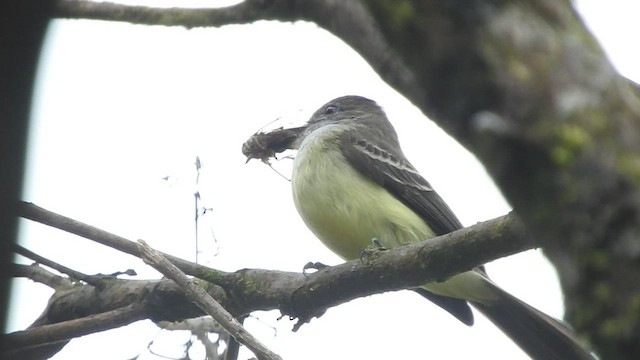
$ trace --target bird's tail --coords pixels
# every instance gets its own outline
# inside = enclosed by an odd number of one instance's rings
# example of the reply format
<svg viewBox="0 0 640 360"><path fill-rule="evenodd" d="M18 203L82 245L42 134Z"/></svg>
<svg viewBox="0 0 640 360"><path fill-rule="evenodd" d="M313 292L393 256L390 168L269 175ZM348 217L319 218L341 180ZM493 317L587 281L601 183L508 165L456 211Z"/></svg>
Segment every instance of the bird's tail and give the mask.
<svg viewBox="0 0 640 360"><path fill-rule="evenodd" d="M539 360L594 360L593 355L578 341L570 328L563 323L530 306L496 286L492 284L498 296L497 300L491 301L489 305L477 302L470 303L488 318L526 352L532 359Z"/></svg>

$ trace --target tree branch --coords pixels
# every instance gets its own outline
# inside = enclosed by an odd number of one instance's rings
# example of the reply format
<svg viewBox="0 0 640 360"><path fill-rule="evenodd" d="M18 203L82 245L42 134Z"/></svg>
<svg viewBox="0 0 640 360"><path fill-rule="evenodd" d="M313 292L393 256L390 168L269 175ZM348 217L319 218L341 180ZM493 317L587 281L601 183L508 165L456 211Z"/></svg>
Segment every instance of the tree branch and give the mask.
<svg viewBox="0 0 640 360"><path fill-rule="evenodd" d="M13 248L15 253L21 255L30 259L36 262L49 267L61 273L69 275L71 278L84 281L88 283L95 283L97 279L92 279L93 277L82 273L64 266L44 257L37 254L17 244L13 244Z"/></svg>
<svg viewBox="0 0 640 360"><path fill-rule="evenodd" d="M174 8L157 8L142 6L132 6L107 2L99 2L79 0L58 0L56 10L56 16L60 18L75 19L88 19L125 22L146 25L182 26L187 28L202 27L216 27L231 24L242 24L249 23L264 19L270 14L277 15L290 14L291 1L251 0L242 2L236 5L222 8L202 8L196 9Z"/></svg>
<svg viewBox="0 0 640 360"><path fill-rule="evenodd" d="M515 216L511 214L416 244L376 254L364 263L358 260L319 271L306 277L299 273L249 269L229 273L209 268L170 256L170 261L189 269L200 278L205 278L210 284L203 283L204 289L235 317L257 310L279 309L282 313L299 319L296 328L309 321L312 317L321 315L325 309L353 299L378 293L415 287L428 282L439 280L483 264L488 261L536 247ZM156 321L175 321L202 315L202 311L184 296L184 292L169 280L151 281L130 280L104 277L96 285L79 285L56 293L43 314L34 325L49 324L108 311L134 304L141 304L144 317ZM86 234L96 241L138 255L138 251L131 251L133 242L27 203L21 203L19 207L21 214L30 219L60 228L75 234ZM457 262L449 261L454 256ZM20 353L21 359L26 353Z"/></svg>
<svg viewBox="0 0 640 360"><path fill-rule="evenodd" d="M291 22L302 20L314 22L336 35L359 52L388 83L411 99L420 99L425 96L425 92L412 71L387 41L378 24L361 1L311 0L246 0L239 4L223 8L184 9L180 8L157 8L80 0L57 0L56 17L72 19L88 19L126 22L134 24L194 27L217 27L233 24L247 24L261 20L270 20Z"/></svg>
<svg viewBox="0 0 640 360"><path fill-rule="evenodd" d="M71 320L59 323L31 328L24 331L20 331L5 335L3 354L7 358L22 358L17 351L27 348L33 348L42 347L61 342L65 342L73 338L126 325L138 320L144 319L143 307L139 304L133 303L124 307L78 319Z"/></svg>
<svg viewBox="0 0 640 360"><path fill-rule="evenodd" d="M67 329L67 339L84 335L91 332L102 331L131 323L140 319L176 321L203 315L201 311L185 298L183 292L170 280L133 280L110 278L104 278L98 286L80 283L66 289L58 289L51 298L46 308L40 316L29 328L36 328L46 325L59 323L84 318L85 322L78 326L71 325ZM28 343L32 347L14 350L9 358L22 359L46 359L62 349L66 344L66 340L60 339L56 343L51 342L44 336L37 339L49 341L48 345L44 344ZM122 309L136 305L140 313L126 319L118 318L117 321L100 323L97 327L92 327L92 320L88 316L104 313L109 314L114 310ZM218 298L225 298L225 305L236 310L232 302L226 301L226 294L218 286L208 286L208 291Z"/></svg>
<svg viewBox="0 0 640 360"><path fill-rule="evenodd" d="M232 273L225 272L190 262L167 254L167 259L181 270L223 288L229 296L237 296L238 306L231 312L261 310L278 308L285 294L300 290L289 305L282 309L285 314L297 317L307 317L318 310L360 297L382 292L409 288L448 277L481 265L492 260L537 247L536 243L528 236L516 216L510 214L492 220L395 250L382 253L372 263L365 265L356 260L310 275L305 285L301 274L267 270L253 270L247 269ZM19 208L20 216L79 235L141 258L134 242L28 203L21 202ZM327 296L323 298L321 288L327 288ZM447 260L453 257L458 260L454 263Z"/></svg>
<svg viewBox="0 0 640 360"><path fill-rule="evenodd" d="M313 317L323 313L325 309L357 298L384 292L418 287L423 284L442 280L459 273L473 269L497 258L510 255L536 247L534 241L528 237L516 217L510 214L445 235L377 254L374 258L364 262L356 260L322 270L310 275L304 286L296 289L282 305L281 310L284 314L299 318L298 327ZM456 258L455 264L449 259Z"/></svg>
<svg viewBox="0 0 640 360"><path fill-rule="evenodd" d="M66 289L72 287L72 282L68 279L50 272L35 263L30 265L14 264L13 263L11 276L16 277L25 277L35 282L38 282L48 286L54 289Z"/></svg>
<svg viewBox="0 0 640 360"><path fill-rule="evenodd" d="M21 201L17 205L17 212L19 216L74 234L139 258L141 258L139 251L135 242L67 217L60 215L37 206L31 203ZM198 264L167 254L162 254L181 270L188 274L197 276L204 274L206 280L207 275L211 276L217 270L209 268L205 268Z"/></svg>
<svg viewBox="0 0 640 360"><path fill-rule="evenodd" d="M186 296L221 325L228 332L238 341L244 345L256 355L259 360L281 360L281 357L270 350L252 335L228 312L209 294L202 288L197 285L176 267L159 253L153 249L142 240L138 240L138 244L139 250L145 262L149 264L164 275L172 280L185 292Z"/></svg>

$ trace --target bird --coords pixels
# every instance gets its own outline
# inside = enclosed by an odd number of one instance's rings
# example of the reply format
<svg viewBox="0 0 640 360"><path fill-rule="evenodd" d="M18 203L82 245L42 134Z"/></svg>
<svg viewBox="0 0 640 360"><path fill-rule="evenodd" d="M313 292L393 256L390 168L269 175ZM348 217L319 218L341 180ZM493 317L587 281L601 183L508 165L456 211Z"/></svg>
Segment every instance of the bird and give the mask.
<svg viewBox="0 0 640 360"><path fill-rule="evenodd" d="M350 95L334 99L321 106L309 119L295 141L298 152L294 159L291 183L294 204L305 224L322 243L344 260L358 259L363 251L374 240L385 248L390 249L450 233L463 227L455 214L430 184L403 155L396 132L384 111L375 101L360 96ZM479 267L453 276L443 281L425 284L413 290L449 312L463 323L472 326L474 319L470 305L482 313L508 336L527 354L534 360L594 360L592 352L582 345L568 325L545 314L503 290L490 279L483 268Z"/></svg>

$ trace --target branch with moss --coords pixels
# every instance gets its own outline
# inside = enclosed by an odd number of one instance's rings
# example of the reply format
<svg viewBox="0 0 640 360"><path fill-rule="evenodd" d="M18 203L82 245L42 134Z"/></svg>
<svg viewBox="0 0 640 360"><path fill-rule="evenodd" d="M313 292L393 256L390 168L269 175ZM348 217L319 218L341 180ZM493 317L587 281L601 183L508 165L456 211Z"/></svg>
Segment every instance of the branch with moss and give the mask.
<svg viewBox="0 0 640 360"><path fill-rule="evenodd" d="M357 298L379 293L411 288L465 271L495 259L536 247L514 215L511 214L423 242L388 251L375 252L363 261L358 260L327 268L308 275L273 270L245 269L234 272L223 272L168 255L172 264L203 280L198 284L236 318L257 310L279 310L282 314L299 319L296 328L323 314L326 309ZM141 317L157 321L177 321L203 315L202 311L186 298L182 290L170 280L132 280L101 276L96 283L76 285L56 292L33 328L83 318L136 304L137 316L131 318L131 323ZM140 257L136 243L28 203L20 203L19 215L78 235L88 235L89 239ZM43 344L15 340L12 344L20 344L21 350L14 346L15 355L23 357ZM67 331L61 341L85 334L79 326L77 332ZM34 339L42 339L30 334L31 329L19 336ZM454 253L458 261L454 263L448 261ZM127 321L119 321L112 326L123 326Z"/></svg>

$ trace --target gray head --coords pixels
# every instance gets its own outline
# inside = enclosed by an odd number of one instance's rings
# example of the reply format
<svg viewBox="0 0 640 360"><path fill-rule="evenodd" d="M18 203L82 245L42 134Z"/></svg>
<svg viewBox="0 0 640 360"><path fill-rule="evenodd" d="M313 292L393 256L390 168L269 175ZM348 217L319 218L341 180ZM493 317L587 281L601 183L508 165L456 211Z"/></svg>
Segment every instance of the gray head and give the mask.
<svg viewBox="0 0 640 360"><path fill-rule="evenodd" d="M381 116L385 117L383 110L372 100L363 97L350 95L341 97L334 99L320 107L312 116L308 122L309 124L326 123L337 123L341 122L367 118L373 115Z"/></svg>
<svg viewBox="0 0 640 360"><path fill-rule="evenodd" d="M306 135L323 126L330 124L348 124L354 128L365 127L367 132L372 136L392 141L397 143L397 136L393 128L382 109L375 101L359 96L350 95L337 98L328 102L318 109L312 116L308 122L308 127L304 134Z"/></svg>

